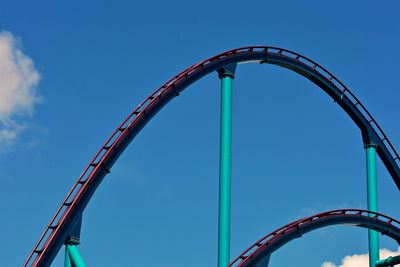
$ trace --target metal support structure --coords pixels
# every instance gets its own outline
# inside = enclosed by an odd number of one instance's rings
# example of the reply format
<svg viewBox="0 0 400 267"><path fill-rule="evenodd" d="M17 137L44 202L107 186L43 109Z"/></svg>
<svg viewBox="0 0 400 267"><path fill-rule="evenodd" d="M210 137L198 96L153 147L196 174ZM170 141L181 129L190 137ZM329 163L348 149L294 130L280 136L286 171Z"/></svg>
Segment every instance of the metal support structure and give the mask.
<svg viewBox="0 0 400 267"><path fill-rule="evenodd" d="M263 258L259 263L260 264L256 266L268 267L269 266L269 262L270 260L271 254L269 254Z"/></svg>
<svg viewBox="0 0 400 267"><path fill-rule="evenodd" d="M371 211L378 212L377 181L376 155L376 144L369 144L365 146L366 152L367 176L367 188L368 210ZM375 267L375 263L379 260L379 233L373 230L369 229L368 231L369 253L369 261L370 267ZM375 216L371 214L370 216Z"/></svg>
<svg viewBox="0 0 400 267"><path fill-rule="evenodd" d="M79 252L77 246L74 244L66 244L66 248L65 263L64 267L87 267L87 266Z"/></svg>
<svg viewBox="0 0 400 267"><path fill-rule="evenodd" d="M389 267L400 264L400 256L396 256L392 257L388 257L387 259L379 260L375 263L375 265L377 267Z"/></svg>
<svg viewBox="0 0 400 267"><path fill-rule="evenodd" d="M64 267L72 267L72 265L70 257L68 251L68 245L65 245L65 258Z"/></svg>
<svg viewBox="0 0 400 267"><path fill-rule="evenodd" d="M219 214L218 229L219 227L218 236L218 267L225 267L229 265L230 261L230 231L231 209L231 148L232 126L232 81L234 77L234 72L237 64L219 70L219 77L221 80L221 91L220 136L220 160L219 183Z"/></svg>
<svg viewBox="0 0 400 267"><path fill-rule="evenodd" d="M68 236L67 240L65 242L65 260L64 267L85 267L87 266L84 262L76 246L80 244L80 237L82 221L82 214L75 223L72 231Z"/></svg>
<svg viewBox="0 0 400 267"><path fill-rule="evenodd" d="M373 143L377 144L379 148L377 152L397 186L400 190L400 157L386 135L367 109L351 91L329 71L314 61L295 52L282 48L266 46L250 46L235 49L224 52L195 64L174 76L152 93L133 110L100 148L76 181L50 221L23 264L24 267L30 266L34 267L49 266L52 262L70 234L77 220L82 214L94 193L112 167L134 138L163 107L182 92L190 85L211 72L226 68L230 65L242 63L257 62L276 65L291 70L308 79L327 93L347 114L361 130L365 144Z"/></svg>

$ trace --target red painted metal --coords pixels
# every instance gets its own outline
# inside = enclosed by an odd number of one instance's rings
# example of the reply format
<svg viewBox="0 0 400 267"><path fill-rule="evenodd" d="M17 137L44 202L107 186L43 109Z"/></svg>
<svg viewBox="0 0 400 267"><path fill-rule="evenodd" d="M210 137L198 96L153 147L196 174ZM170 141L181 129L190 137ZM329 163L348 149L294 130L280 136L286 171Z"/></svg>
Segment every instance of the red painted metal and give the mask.
<svg viewBox="0 0 400 267"><path fill-rule="evenodd" d="M253 257L266 247L270 245L278 239L284 235L300 228L298 226L308 224L312 222L316 222L320 220L337 216L353 215L357 215L361 217L369 218L373 217L374 220L379 220L393 227L400 229L400 221L379 213L365 210L355 209L342 209L340 210L328 211L304 218L298 220L288 224L274 231L263 237L256 242L248 248L228 265L230 267L239 267L246 266L247 261Z"/></svg>
<svg viewBox="0 0 400 267"><path fill-rule="evenodd" d="M101 148L95 155L79 177L48 224L45 230L30 253L23 266L42 266L39 264L50 243L54 241L56 234L63 231L62 227L74 208L77 201L80 200L89 187L92 179L101 173L104 168L109 173L108 167L103 164L109 159L113 153L118 153L117 151L113 151L116 146L121 143L131 130L141 118L162 97L173 91L177 96L179 93L174 87L183 82L191 75L213 63L227 58L243 54L265 54L278 55L292 59L320 73L328 82L333 83L340 88L341 92L351 97L354 106L364 114L366 114L368 120L375 131L380 134L382 141L390 147L389 152L399 168L399 155L379 125L365 107L349 89L330 72L312 60L306 57L292 51L276 47L264 46L249 46L227 51L200 62L186 69L173 77L156 90L139 105L119 126L107 140Z"/></svg>

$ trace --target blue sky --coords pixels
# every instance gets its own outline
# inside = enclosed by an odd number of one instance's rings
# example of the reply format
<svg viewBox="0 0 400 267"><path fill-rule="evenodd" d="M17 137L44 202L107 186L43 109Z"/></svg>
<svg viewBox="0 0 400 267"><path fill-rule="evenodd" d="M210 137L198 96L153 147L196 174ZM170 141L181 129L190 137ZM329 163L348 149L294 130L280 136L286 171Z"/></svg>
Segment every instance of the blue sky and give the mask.
<svg viewBox="0 0 400 267"><path fill-rule="evenodd" d="M0 204L2 215L0 234L4 240L0 246L3 266L20 266L69 189L96 151L129 112L154 90L175 74L195 63L229 49L251 45L272 45L296 51L314 60L332 72L354 92L376 118L396 147L400 149L400 128L398 121L400 93L398 89L400 32L397 1L385 1L383 5L373 1L275 1L204 1L198 2L176 1L100 1L36 2L4 0L0 12L0 29L17 39L17 47L34 62L30 74L37 72L41 79L30 83L31 102L21 102L6 118L16 124L17 136L1 144L0 165ZM81 252L89 266L216 266L219 114L219 81L216 74L211 74L190 87L165 107L134 140L99 188L84 213ZM343 208L366 208L365 157L359 130L346 114L320 89L304 78L288 70L269 65L245 64L238 67L234 87L232 218L232 259L260 237L293 220L330 209ZM327 260L339 265L343 256L367 252L367 230L351 227L339 226L316 231L284 247L271 257L271 266L293 266L294 257L298 266L319 266ZM379 204L381 213L400 218L398 189L385 169L379 161ZM381 238L381 246L395 251L398 247L392 240ZM63 266L62 252L52 265Z"/></svg>

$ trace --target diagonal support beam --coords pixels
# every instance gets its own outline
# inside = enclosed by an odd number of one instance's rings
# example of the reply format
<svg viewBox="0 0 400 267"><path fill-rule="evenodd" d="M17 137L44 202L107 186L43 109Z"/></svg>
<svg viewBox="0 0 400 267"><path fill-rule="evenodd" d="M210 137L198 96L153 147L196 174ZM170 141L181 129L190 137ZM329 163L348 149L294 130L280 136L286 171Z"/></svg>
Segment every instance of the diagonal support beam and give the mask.
<svg viewBox="0 0 400 267"><path fill-rule="evenodd" d="M400 264L400 256L396 256L392 257L388 257L387 259L379 260L375 263L375 266L378 267L391 267Z"/></svg>

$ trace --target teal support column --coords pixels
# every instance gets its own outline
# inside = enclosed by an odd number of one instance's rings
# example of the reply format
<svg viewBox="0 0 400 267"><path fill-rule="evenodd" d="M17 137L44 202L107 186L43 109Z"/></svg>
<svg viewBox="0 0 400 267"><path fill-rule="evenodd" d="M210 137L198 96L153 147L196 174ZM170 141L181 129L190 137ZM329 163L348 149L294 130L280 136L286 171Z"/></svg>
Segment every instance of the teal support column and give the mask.
<svg viewBox="0 0 400 267"><path fill-rule="evenodd" d="M65 258L64 267L72 267L71 261L70 258L68 251L68 245L65 245Z"/></svg>
<svg viewBox="0 0 400 267"><path fill-rule="evenodd" d="M66 250L69 257L71 263L73 267L87 267L87 266L84 261L80 254L76 245L72 245L68 244L65 246L67 247Z"/></svg>
<svg viewBox="0 0 400 267"><path fill-rule="evenodd" d="M220 131L220 160L219 183L219 212L218 229L219 227L218 236L218 267L226 267L230 262L230 230L231 208L231 147L232 125L232 80L234 77L233 73L224 69L219 71L221 82L221 96Z"/></svg>
<svg viewBox="0 0 400 267"><path fill-rule="evenodd" d="M366 152L367 176L367 192L368 206L368 210L378 212L377 182L376 154L376 144L370 144L365 146ZM369 259L370 267L375 267L375 263L379 260L379 233L373 230L368 229L369 251Z"/></svg>

